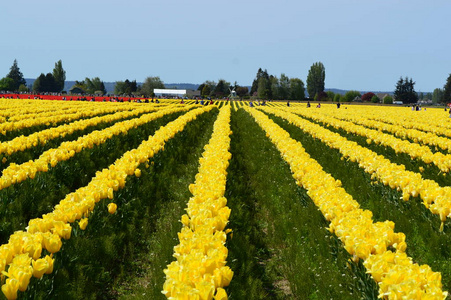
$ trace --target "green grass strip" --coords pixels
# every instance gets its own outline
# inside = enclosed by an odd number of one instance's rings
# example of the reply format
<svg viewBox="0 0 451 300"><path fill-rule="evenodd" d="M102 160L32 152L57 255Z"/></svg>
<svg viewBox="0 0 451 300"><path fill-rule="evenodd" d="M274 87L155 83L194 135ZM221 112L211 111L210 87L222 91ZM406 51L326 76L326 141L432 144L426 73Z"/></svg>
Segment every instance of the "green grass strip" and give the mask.
<svg viewBox="0 0 451 300"><path fill-rule="evenodd" d="M240 109L233 113L231 122L233 134L231 144L232 157L228 171L226 194L228 205L232 210L230 218L230 226L233 230L233 235L227 242L229 253L229 265L234 272L234 278L227 290L231 299L362 299L377 299L377 288L363 266L349 261L350 255L340 246L341 242L326 229L327 223L322 215L303 189L297 186L288 166L272 143L267 138L264 132L247 112Z"/></svg>
<svg viewBox="0 0 451 300"><path fill-rule="evenodd" d="M290 138L288 133L277 125L261 112L251 109L246 109L265 130L284 158L290 165L294 177L299 185L305 187L315 203L331 223L329 228L342 240L347 251L353 255L354 260L362 259L368 271L379 285L379 297L386 297L396 299L403 297L408 298L422 296L434 297L440 299L447 296L447 292L443 292L441 288L441 273L433 272L429 266L413 264L411 259L404 252L406 245L404 241L406 236L402 233L394 233L394 223L389 221L373 223L371 211L360 209L358 204L341 186L341 182L322 170L321 166L307 154L300 143ZM389 251L396 248L396 252Z"/></svg>

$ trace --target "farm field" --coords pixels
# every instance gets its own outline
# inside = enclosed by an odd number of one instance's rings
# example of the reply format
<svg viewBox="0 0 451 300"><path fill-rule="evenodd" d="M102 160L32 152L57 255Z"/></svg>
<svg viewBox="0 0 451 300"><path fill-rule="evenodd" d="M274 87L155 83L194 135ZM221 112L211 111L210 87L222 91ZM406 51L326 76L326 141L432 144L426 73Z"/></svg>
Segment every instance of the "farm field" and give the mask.
<svg viewBox="0 0 451 300"><path fill-rule="evenodd" d="M344 105L322 104L320 108L308 107L303 103L269 102L264 105L242 101L218 101L204 106L188 101L161 99L159 103L125 103L0 99L0 262L2 299L349 299L447 299L451 284L451 119L446 111L436 108L414 111L407 107Z"/></svg>

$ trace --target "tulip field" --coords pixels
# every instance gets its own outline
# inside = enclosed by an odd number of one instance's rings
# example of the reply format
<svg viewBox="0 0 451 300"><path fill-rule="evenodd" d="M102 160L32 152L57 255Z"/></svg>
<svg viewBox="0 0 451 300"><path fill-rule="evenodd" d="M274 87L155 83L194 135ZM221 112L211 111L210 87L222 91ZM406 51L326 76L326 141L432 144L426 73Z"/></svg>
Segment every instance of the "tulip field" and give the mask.
<svg viewBox="0 0 451 300"><path fill-rule="evenodd" d="M0 99L0 243L1 299L374 299L449 299L451 279L451 119L443 108L429 108L413 112L409 107L323 104L319 109L302 103L272 102L218 101L201 105L191 100L162 99L157 103Z"/></svg>

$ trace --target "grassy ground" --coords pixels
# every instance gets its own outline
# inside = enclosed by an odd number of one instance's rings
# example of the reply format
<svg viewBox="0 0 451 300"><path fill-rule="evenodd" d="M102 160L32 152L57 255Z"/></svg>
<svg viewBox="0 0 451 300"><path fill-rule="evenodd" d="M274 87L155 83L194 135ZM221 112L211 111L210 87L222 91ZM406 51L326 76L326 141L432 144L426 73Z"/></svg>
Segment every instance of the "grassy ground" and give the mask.
<svg viewBox="0 0 451 300"><path fill-rule="evenodd" d="M62 250L56 254L55 272L41 280L32 280L27 297L35 299L115 299L127 296L136 300L138 290L143 287L142 299L152 299L165 298L160 292L164 279L163 269L172 258L172 249L176 242L177 233L181 227L179 220L189 196L188 184L192 182L197 171L197 161L204 145L211 135L212 126L217 110L213 110L188 123L185 129L166 143L165 150L155 155L147 169L144 163L139 167L142 171L141 177L129 176L124 188L115 192L113 200L104 200L98 203L89 220L89 224L86 230L82 232L75 223L72 238L64 242ZM107 204L111 201L117 203L118 209L114 216L107 213Z"/></svg>
<svg viewBox="0 0 451 300"><path fill-rule="evenodd" d="M370 176L363 171L356 163L341 159L341 155L338 150L332 149L320 141L313 138L295 126L280 118L272 116L273 120L289 132L292 137L300 141L304 146L309 154L321 164L326 172L330 173L333 177L342 181L343 186L360 204L362 208L372 211L375 221L392 220L396 225L395 230L406 234L406 241L408 245L407 254L420 264L428 264L433 270L442 272L444 289L448 291L451 287L451 252L448 246L451 242L450 228L448 223L443 233L439 233L440 221L438 216L434 215L423 206L421 199L413 198L406 202L400 199L401 193L379 183L372 182Z"/></svg>
<svg viewBox="0 0 451 300"><path fill-rule="evenodd" d="M118 120L111 122L102 122L94 126L89 126L82 130L77 130L72 133L49 140L46 144L43 145L39 144L31 148L8 155L6 153L0 154L0 161L5 157L7 161L4 163L0 163L0 169L1 171L5 168L11 163L21 164L30 160L37 159L43 152L53 148L59 147L62 142L75 140L79 137L90 133L96 130L101 130L111 126L118 122L140 117L142 114L135 116Z"/></svg>
<svg viewBox="0 0 451 300"><path fill-rule="evenodd" d="M326 230L327 223L304 190L297 186L286 163L281 159L280 154L253 120L244 110L240 109L232 115L232 141L231 145L232 159L230 164L226 192L229 206L232 210L229 227L234 230L233 237L228 241L229 257L229 266L236 272L228 290L231 299L260 299L269 297L275 299L375 299L377 294L375 284L364 273L360 266L349 264L349 256L341 246L339 241Z"/></svg>
<svg viewBox="0 0 451 300"><path fill-rule="evenodd" d="M4 189L0 190L0 242L4 244L14 231L24 229L28 220L41 216L46 213L50 212L53 208L64 196L80 187L87 185L97 171L107 167L111 164L125 152L135 148L145 139L161 126L174 119L182 113L176 113L164 117L130 130L125 134L115 136L105 142L90 149L85 149L68 160L59 162L54 168L50 168L48 172L39 172L34 179L29 179Z"/></svg>
<svg viewBox="0 0 451 300"><path fill-rule="evenodd" d="M196 120L196 124L192 124L182 132L180 137L174 138L174 141L165 146L165 151L161 152L154 160L154 164L146 171L147 177L142 179L151 184L148 191L140 192L140 197L147 197L154 202L152 209L149 213L147 226L150 229L147 234L142 235L144 247L137 253L133 262L133 267L129 269L126 277L114 288L119 299L166 299L161 292L165 278L163 271L173 259L173 247L178 244L177 234L181 228L180 219L191 195L188 189L189 184L194 183L194 177L198 169L198 161L203 151L204 146L210 139L217 110L207 116Z"/></svg>

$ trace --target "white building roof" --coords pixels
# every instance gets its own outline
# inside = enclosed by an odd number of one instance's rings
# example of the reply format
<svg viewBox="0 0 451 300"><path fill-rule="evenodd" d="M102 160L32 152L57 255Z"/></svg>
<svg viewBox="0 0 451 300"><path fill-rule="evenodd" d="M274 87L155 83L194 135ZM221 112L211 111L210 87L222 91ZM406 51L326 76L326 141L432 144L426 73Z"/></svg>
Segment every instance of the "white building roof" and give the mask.
<svg viewBox="0 0 451 300"><path fill-rule="evenodd" d="M187 90L169 89L154 89L154 93L157 94L161 94L178 95L186 95L187 91Z"/></svg>

